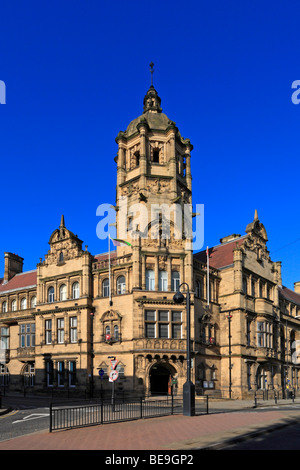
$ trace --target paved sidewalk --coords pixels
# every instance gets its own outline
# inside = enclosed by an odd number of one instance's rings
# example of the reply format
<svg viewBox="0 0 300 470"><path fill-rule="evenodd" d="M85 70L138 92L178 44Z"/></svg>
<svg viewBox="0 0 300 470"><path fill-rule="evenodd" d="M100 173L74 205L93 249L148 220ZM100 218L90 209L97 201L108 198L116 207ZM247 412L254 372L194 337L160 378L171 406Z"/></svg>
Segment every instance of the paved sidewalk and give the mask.
<svg viewBox="0 0 300 470"><path fill-rule="evenodd" d="M104 451L129 450L141 451L146 450L157 450L166 451L175 450L185 452L200 449L214 449L224 447L225 443L242 440L261 433L265 433L300 421L300 408L296 405L294 410L288 409L287 405L292 405L291 401L280 402L275 410L269 406L274 406L274 402L263 402L258 405L265 410L247 412L247 402L243 402L244 409L240 410L241 402L234 401L230 402L216 402L213 406L222 408L231 406L233 411L189 417L178 415L94 426L50 433L45 431L0 442L0 450L100 450ZM249 402L249 408L253 408L253 402Z"/></svg>

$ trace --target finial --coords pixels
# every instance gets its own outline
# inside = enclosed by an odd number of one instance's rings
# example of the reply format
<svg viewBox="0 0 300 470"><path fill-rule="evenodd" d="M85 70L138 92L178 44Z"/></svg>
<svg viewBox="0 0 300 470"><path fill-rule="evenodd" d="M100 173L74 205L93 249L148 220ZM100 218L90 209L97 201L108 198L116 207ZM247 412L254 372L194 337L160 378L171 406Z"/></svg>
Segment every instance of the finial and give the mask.
<svg viewBox="0 0 300 470"><path fill-rule="evenodd" d="M254 216L254 220L258 220L258 213L256 208Z"/></svg>
<svg viewBox="0 0 300 470"><path fill-rule="evenodd" d="M61 219L60 227L65 227L64 214L63 216L62 214Z"/></svg>
<svg viewBox="0 0 300 470"><path fill-rule="evenodd" d="M154 63L152 62L148 65L150 65L151 81L151 85L153 88L153 75L154 71L153 66L154 68Z"/></svg>

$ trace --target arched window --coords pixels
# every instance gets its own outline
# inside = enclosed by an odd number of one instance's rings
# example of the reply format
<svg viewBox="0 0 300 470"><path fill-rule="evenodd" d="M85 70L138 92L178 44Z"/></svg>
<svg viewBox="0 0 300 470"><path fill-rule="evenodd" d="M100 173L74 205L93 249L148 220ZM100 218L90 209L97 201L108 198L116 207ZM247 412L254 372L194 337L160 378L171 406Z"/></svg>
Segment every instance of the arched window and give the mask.
<svg viewBox="0 0 300 470"><path fill-rule="evenodd" d="M166 271L159 270L159 290L162 291L167 291L168 287L168 275Z"/></svg>
<svg viewBox="0 0 300 470"><path fill-rule="evenodd" d="M146 270L146 290L155 290L155 274L153 270Z"/></svg>
<svg viewBox="0 0 300 470"><path fill-rule="evenodd" d="M11 311L16 311L17 309L17 304L16 300L13 300L11 304Z"/></svg>
<svg viewBox="0 0 300 470"><path fill-rule="evenodd" d="M49 303L53 303L54 301L54 288L52 285L50 288L49 286L48 293L48 301Z"/></svg>
<svg viewBox="0 0 300 470"><path fill-rule="evenodd" d="M2 304L2 311L3 313L7 312L7 303L5 300Z"/></svg>
<svg viewBox="0 0 300 470"><path fill-rule="evenodd" d="M72 298L74 299L78 299L80 295L79 288L79 281L78 283L77 281L72 284Z"/></svg>
<svg viewBox="0 0 300 470"><path fill-rule="evenodd" d="M109 295L109 279L107 278L108 279L104 279L102 285L102 296L104 297L108 297Z"/></svg>
<svg viewBox="0 0 300 470"><path fill-rule="evenodd" d="M176 291L176 293L179 289L180 283L180 273L177 271L172 271L172 280L171 278L172 284L172 291Z"/></svg>
<svg viewBox="0 0 300 470"><path fill-rule="evenodd" d="M115 325L114 328L114 340L117 341L118 341L119 337L119 329L118 325Z"/></svg>
<svg viewBox="0 0 300 470"><path fill-rule="evenodd" d="M60 295L60 301L63 301L67 299L67 288L65 284L62 284L60 287L60 291L59 289Z"/></svg>
<svg viewBox="0 0 300 470"><path fill-rule="evenodd" d="M105 339L106 341L110 340L110 327L108 324L105 328Z"/></svg>
<svg viewBox="0 0 300 470"><path fill-rule="evenodd" d="M196 280L196 297L203 298L204 296L204 282L203 278L199 278L201 279Z"/></svg>
<svg viewBox="0 0 300 470"><path fill-rule="evenodd" d="M59 256L59 261L61 264L64 260L64 256L62 251Z"/></svg>
<svg viewBox="0 0 300 470"><path fill-rule="evenodd" d="M36 306L37 299L36 296L33 296L31 299L31 308L35 308Z"/></svg>
<svg viewBox="0 0 300 470"><path fill-rule="evenodd" d="M27 300L26 298L22 298L21 301L21 310L25 310L27 307Z"/></svg>
<svg viewBox="0 0 300 470"><path fill-rule="evenodd" d="M124 294L125 292L126 286L125 281L125 277L123 276L119 276L117 280L117 294Z"/></svg>

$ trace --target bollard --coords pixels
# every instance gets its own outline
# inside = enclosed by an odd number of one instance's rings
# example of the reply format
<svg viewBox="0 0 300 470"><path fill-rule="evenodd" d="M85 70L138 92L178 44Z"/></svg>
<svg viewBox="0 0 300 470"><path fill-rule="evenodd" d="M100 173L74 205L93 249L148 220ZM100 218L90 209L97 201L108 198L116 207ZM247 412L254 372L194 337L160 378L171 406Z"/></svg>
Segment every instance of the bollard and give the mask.
<svg viewBox="0 0 300 470"><path fill-rule="evenodd" d="M209 414L209 397L207 394L206 401L206 413Z"/></svg>
<svg viewBox="0 0 300 470"><path fill-rule="evenodd" d="M257 399L256 392L255 390L254 399L254 406L256 409L257 405Z"/></svg>

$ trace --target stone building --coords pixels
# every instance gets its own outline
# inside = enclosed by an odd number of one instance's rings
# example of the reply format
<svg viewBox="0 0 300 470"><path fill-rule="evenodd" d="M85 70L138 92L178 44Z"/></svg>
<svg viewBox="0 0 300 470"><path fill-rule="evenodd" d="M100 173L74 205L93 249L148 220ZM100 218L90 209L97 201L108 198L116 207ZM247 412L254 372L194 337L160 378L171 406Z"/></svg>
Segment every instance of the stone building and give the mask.
<svg viewBox="0 0 300 470"><path fill-rule="evenodd" d="M5 271L0 283L0 385L13 390L22 390L25 386L37 391L59 389L98 394L112 389L108 378L111 368L111 357L116 357L118 378L114 384L116 390L140 393L165 394L170 392L181 393L187 375L186 346L186 308L173 302L173 292L188 285L191 293L191 333L192 377L197 394L212 393L234 398L253 397L254 389L286 390L287 386L298 389L299 370L296 347L300 329L300 283L296 283L294 292L282 286L280 262L272 262L267 247L267 233L256 212L252 223L247 226L245 235L234 235L221 239L220 244L206 251L193 253L191 237L173 211L167 214L161 210L162 205L179 208L182 215L185 205L192 205L191 142L182 137L176 125L162 112L160 99L152 84L145 97L143 114L129 124L125 132L118 132L117 145L116 238L121 241L115 251L94 255L82 247L83 242L67 228L63 216L59 227L50 235L48 252L33 271L23 272L23 257L5 252Z"/></svg>

